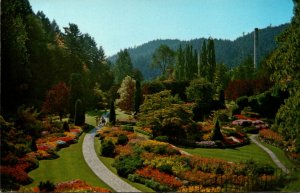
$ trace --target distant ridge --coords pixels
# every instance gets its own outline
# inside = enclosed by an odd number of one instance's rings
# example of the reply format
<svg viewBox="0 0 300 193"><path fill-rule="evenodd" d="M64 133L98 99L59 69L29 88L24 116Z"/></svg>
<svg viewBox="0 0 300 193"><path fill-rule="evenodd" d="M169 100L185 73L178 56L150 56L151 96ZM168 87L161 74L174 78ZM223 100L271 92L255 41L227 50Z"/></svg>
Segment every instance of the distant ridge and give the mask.
<svg viewBox="0 0 300 193"><path fill-rule="evenodd" d="M187 44L193 45L193 48L199 51L204 40L207 40L207 38L200 38L198 39L194 39L187 41L183 41L176 39L172 40L170 39L160 40L160 39L151 41L135 47L133 48L128 48L128 51L131 57L133 64L133 66L141 70L146 80L152 79L159 75L159 71L155 69L150 68L151 59L154 52L161 44L167 44L171 49L176 50L181 44L183 48ZM253 56L253 32L244 35L238 38L233 41L230 40L214 39L215 42L216 58L217 63L225 63L227 66L232 67L236 66L242 62L248 55ZM269 27L259 29L258 42L258 63L269 53L276 47L275 39L289 24L283 24L279 26ZM114 55L108 58L110 61L114 62L118 56Z"/></svg>

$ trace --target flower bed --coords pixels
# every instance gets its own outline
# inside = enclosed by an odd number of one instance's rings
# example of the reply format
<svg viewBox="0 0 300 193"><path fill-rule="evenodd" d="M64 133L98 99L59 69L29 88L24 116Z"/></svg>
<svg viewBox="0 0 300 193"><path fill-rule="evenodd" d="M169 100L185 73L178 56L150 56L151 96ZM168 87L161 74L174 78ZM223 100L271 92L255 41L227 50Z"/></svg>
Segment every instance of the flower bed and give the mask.
<svg viewBox="0 0 300 193"><path fill-rule="evenodd" d="M126 135L131 137L130 141L125 145L121 145L115 144L115 162L113 165L117 170L118 174L128 178L129 180L141 183L157 191L178 191L183 186L201 185L207 189L204 190L215 190L216 187L223 188L225 180L227 185L231 185L238 188L243 187L246 183L255 182L255 186L250 187L254 189L257 184L259 190L264 190L257 180L264 181L265 179L259 177L263 175L272 175L272 170L268 171L265 170L260 166L254 163L230 163L224 160L218 159L206 158L190 155L183 155L176 149L168 143L153 140L149 140L133 134L133 132L126 131ZM106 128L99 133L101 139L106 140L117 134L124 133L121 128ZM235 131L237 135L233 136L224 136L224 141L236 144L241 144L246 142L246 135ZM211 141L198 142L203 145L215 145L215 142ZM247 176L252 172L252 168L256 168L253 174L254 177L250 179Z"/></svg>
<svg viewBox="0 0 300 193"><path fill-rule="evenodd" d="M283 138L280 134L279 134L269 129L263 129L259 131L259 135L260 139L261 139L267 143L280 147L284 144L282 144Z"/></svg>
<svg viewBox="0 0 300 193"><path fill-rule="evenodd" d="M176 179L174 176L161 172L157 169L156 169L149 167L145 167L141 169L136 171L135 173L140 176L148 179L152 179L157 182L162 183L160 184L166 185L174 189L181 187L183 185L181 181Z"/></svg>

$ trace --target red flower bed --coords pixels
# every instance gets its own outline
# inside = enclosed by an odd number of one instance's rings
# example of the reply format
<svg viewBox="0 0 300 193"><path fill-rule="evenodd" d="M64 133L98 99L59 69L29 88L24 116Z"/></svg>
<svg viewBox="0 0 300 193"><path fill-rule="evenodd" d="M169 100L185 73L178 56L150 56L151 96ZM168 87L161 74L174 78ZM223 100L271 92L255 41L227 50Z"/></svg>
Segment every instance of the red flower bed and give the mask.
<svg viewBox="0 0 300 193"><path fill-rule="evenodd" d="M142 169L136 171L136 175L137 174L145 178L153 179L154 180L165 185L169 186L173 188L178 188L182 186L183 185L181 181L177 180L174 176L161 172L157 169L155 169L148 167L146 167Z"/></svg>
<svg viewBox="0 0 300 193"><path fill-rule="evenodd" d="M21 184L27 184L31 182L31 180L27 173L24 171L30 166L27 162L27 164L18 164L14 166L0 166L0 170L1 176L6 178L10 178L17 182Z"/></svg>
<svg viewBox="0 0 300 193"><path fill-rule="evenodd" d="M66 182L58 183L55 188L55 192L72 192L79 191L96 192L110 192L112 191L99 187L94 187L89 185L84 181L78 179L76 180Z"/></svg>
<svg viewBox="0 0 300 193"><path fill-rule="evenodd" d="M45 145L40 145L39 147L38 145L38 150L42 150L46 151L50 149L49 146Z"/></svg>
<svg viewBox="0 0 300 193"><path fill-rule="evenodd" d="M60 137L56 139L58 140L65 141L67 143L73 143L74 142L74 138L68 137Z"/></svg>

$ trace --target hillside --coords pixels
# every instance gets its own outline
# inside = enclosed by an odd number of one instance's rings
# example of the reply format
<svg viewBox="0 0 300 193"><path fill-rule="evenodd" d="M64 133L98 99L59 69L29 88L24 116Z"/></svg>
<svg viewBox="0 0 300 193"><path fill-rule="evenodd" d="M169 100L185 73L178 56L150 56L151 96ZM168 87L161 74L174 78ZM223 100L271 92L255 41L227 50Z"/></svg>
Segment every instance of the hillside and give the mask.
<svg viewBox="0 0 300 193"><path fill-rule="evenodd" d="M128 48L134 67L140 69L143 74L146 81L155 77L159 74L158 70L150 68L149 64L151 63L152 53L162 44L166 44L175 51L180 45L184 46L186 44L192 44L194 49L199 50L204 40L207 40L207 38L201 38L188 41L181 41L177 39L173 40L168 39L166 40L154 40L136 47L134 48ZM253 32L252 32L240 37L233 41L229 40L215 39L215 43L216 57L217 63L224 63L228 66L233 67L238 65L246 56L253 55ZM276 47L275 38L277 35L287 27L287 23L279 26L273 27L268 27L263 29L259 29L258 46L258 61L260 61L271 51ZM110 61L115 62L117 56L115 55L109 58Z"/></svg>

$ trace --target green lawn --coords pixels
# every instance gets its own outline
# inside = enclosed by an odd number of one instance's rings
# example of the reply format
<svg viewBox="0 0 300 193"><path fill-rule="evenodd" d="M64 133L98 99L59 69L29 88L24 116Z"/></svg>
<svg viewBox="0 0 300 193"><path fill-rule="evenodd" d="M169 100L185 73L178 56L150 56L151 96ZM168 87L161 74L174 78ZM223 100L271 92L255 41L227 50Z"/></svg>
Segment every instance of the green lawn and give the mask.
<svg viewBox="0 0 300 193"><path fill-rule="evenodd" d="M116 111L116 118L119 119L127 119L132 118L132 115L130 115L121 110L122 109L117 108Z"/></svg>
<svg viewBox="0 0 300 193"><path fill-rule="evenodd" d="M100 180L98 178L87 165L83 157L82 150L82 144L85 133L83 133L78 143L74 144L69 147L63 149L58 152L60 158L53 160L44 160L40 161L39 168L30 172L28 175L34 179L33 183L28 186L31 187L37 186L40 181L44 181L49 180L56 183L59 182L68 181L76 179L80 179L85 181L90 185L103 187L108 189L112 189Z"/></svg>
<svg viewBox="0 0 300 193"><path fill-rule="evenodd" d="M95 139L95 148L97 152L98 157L103 163L107 168L117 175L117 171L116 168L113 167L112 164L114 161L114 159L112 158L104 157L99 155L100 147L101 146L100 142L101 141L96 138ZM143 192L155 192L155 191L142 184L136 183L133 182L125 178L120 177L123 179L123 180L132 186L139 190Z"/></svg>
<svg viewBox="0 0 300 193"><path fill-rule="evenodd" d="M256 145L251 143L251 144L245 146L232 149L223 149L203 148L181 148L191 154L202 156L205 157L218 158L234 162L238 162L247 160L252 159L260 163L265 163L270 164L275 167L277 167L275 165L267 153L266 153Z"/></svg>
<svg viewBox="0 0 300 193"><path fill-rule="evenodd" d="M294 168L296 167L285 155L284 151L277 147L261 142L261 143L275 153L275 154L278 158L286 167L290 168ZM290 183L286 184L282 191L288 192L293 191L300 191L300 169L298 168L296 172L295 170L292 174L292 180Z"/></svg>

